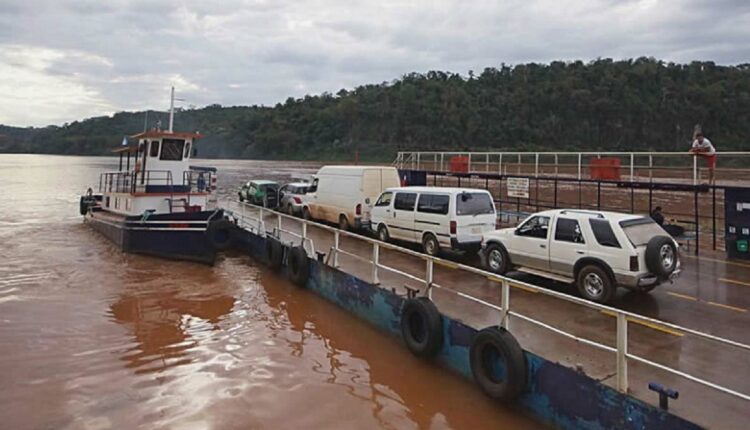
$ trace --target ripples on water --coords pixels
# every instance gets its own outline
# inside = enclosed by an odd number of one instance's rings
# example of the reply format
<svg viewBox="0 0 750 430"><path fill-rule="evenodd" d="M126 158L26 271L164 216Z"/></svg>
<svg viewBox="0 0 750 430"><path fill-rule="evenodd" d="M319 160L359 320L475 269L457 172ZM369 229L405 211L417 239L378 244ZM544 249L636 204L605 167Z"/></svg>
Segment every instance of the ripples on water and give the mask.
<svg viewBox="0 0 750 430"><path fill-rule="evenodd" d="M112 428L475 428L492 427L529 428L537 425L488 401L470 383L411 356L395 338L388 337L311 293L297 289L242 254L226 255L213 267L122 254L107 241L83 225L77 213L78 197L88 184L97 184L99 172L117 167L113 158L0 155L0 183L4 185L0 202L0 400L0 427L12 429L59 428L107 429ZM248 172L286 180L292 172L313 173L316 165L219 160L221 195L233 195L236 185L248 179Z"/></svg>

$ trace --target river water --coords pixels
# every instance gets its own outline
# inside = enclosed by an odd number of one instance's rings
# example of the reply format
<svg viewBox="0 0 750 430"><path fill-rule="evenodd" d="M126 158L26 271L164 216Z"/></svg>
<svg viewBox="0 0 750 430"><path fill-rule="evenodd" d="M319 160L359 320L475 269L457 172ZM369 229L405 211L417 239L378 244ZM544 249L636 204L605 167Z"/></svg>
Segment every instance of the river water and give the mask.
<svg viewBox="0 0 750 430"><path fill-rule="evenodd" d="M473 384L445 370L412 357L396 338L389 337L317 296L295 288L244 254L222 255L214 267L125 254L83 224L78 213L78 196L90 185L98 183L99 172L116 169L116 158L0 155L0 405L0 429L112 429L135 428L218 429L249 428L356 428L360 429L401 428L537 428L541 427L519 412L496 404L483 396ZM219 160L204 163L218 166L220 194L230 196L241 182L254 176L288 180L292 174L312 174L316 164Z"/></svg>

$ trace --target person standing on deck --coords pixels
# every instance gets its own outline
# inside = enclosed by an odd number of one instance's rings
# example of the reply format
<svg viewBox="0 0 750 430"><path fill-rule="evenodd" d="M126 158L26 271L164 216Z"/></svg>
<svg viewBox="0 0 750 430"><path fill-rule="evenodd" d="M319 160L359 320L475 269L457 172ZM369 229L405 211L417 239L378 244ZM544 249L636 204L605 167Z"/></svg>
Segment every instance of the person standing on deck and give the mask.
<svg viewBox="0 0 750 430"><path fill-rule="evenodd" d="M701 129L697 128L694 134L694 140L690 152L694 156L700 156L706 159L709 171L709 180L710 184L714 184L715 179L714 174L716 163L716 151L710 140L704 137Z"/></svg>

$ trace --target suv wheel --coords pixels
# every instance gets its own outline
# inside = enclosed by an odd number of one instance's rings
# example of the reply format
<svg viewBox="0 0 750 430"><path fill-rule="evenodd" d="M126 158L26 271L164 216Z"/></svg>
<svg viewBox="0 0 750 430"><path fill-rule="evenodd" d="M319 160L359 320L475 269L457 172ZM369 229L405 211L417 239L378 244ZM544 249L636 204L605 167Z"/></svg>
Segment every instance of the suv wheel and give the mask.
<svg viewBox="0 0 750 430"><path fill-rule="evenodd" d="M501 244L493 243L488 245L485 252L486 266L493 272L502 275L508 271L509 263L509 257L505 249Z"/></svg>
<svg viewBox="0 0 750 430"><path fill-rule="evenodd" d="M424 236L422 243L423 250L425 254L432 256L436 256L440 253L440 248L439 243L434 235L429 233Z"/></svg>
<svg viewBox="0 0 750 430"><path fill-rule="evenodd" d="M387 228L385 225L381 224L378 228L377 232L378 238L380 241L384 242L388 242L390 238Z"/></svg>
<svg viewBox="0 0 750 430"><path fill-rule="evenodd" d="M576 284L579 292L585 299L599 303L608 303L614 295L615 287L610 277L605 270L598 266L594 265L589 265L584 267L579 271Z"/></svg>
<svg viewBox="0 0 750 430"><path fill-rule="evenodd" d="M309 208L305 207L303 209L303 219L307 221L313 220L312 219L311 214Z"/></svg>

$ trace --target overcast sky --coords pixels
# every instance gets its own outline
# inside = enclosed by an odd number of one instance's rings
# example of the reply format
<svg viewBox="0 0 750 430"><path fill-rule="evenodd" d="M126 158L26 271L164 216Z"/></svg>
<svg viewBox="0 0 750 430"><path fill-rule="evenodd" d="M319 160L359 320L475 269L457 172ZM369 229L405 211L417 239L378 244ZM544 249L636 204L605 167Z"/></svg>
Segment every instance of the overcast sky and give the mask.
<svg viewBox="0 0 750 430"><path fill-rule="evenodd" d="M617 59L645 56L679 62L709 59L721 64L750 63L750 0L641 0L548 0L460 1L380 0L375 1L207 0L193 2L166 0L0 0L0 124L23 126L55 124L127 110L166 109L170 85L174 85L183 106L272 104L293 97L391 80L412 71L445 70L464 74L497 65L609 57Z"/></svg>

